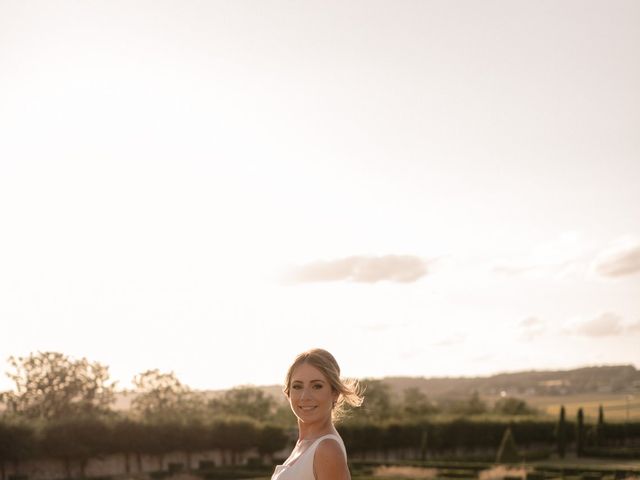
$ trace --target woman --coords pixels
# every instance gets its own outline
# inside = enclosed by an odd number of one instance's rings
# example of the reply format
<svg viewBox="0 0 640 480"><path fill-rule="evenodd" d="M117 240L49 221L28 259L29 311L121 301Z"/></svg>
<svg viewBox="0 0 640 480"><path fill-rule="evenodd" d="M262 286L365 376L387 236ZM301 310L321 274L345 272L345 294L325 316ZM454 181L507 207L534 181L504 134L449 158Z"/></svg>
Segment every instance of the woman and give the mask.
<svg viewBox="0 0 640 480"><path fill-rule="evenodd" d="M292 452L284 464L277 466L271 480L350 480L350 475L347 465L346 450L343 442L334 426L334 422L342 415L345 404L360 406L363 399L359 385L356 381L345 382L340 379L340 369L334 357L327 350L313 349L298 355L286 374L284 392L297 419L298 425L298 440Z"/></svg>

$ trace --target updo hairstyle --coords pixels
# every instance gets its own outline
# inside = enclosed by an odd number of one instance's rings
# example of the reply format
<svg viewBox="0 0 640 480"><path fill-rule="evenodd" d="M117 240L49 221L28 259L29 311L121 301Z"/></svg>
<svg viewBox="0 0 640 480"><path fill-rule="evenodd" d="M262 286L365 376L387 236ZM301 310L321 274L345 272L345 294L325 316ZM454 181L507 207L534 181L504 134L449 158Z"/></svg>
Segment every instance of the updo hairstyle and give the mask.
<svg viewBox="0 0 640 480"><path fill-rule="evenodd" d="M364 399L363 390L359 382L354 379L340 379L340 367L332 354L323 349L311 349L298 355L288 370L285 379L285 386L283 390L286 396L289 397L292 377L294 370L299 366L306 363L313 366L323 373L328 380L333 391L339 393L338 398L332 410L332 421L338 421L344 417L348 406L355 407L360 407Z"/></svg>

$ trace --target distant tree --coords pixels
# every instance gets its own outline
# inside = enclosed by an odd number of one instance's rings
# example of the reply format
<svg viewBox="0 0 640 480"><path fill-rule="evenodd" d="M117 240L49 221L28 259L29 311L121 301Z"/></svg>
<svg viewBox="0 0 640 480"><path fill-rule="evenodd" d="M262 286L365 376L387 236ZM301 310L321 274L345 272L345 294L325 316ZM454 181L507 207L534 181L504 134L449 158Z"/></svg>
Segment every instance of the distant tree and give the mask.
<svg viewBox="0 0 640 480"><path fill-rule="evenodd" d="M370 420L377 421L389 419L393 416L394 410L390 387L381 381L370 379L366 379L361 382L365 389L365 398L361 408L355 410L355 415L359 418L365 417Z"/></svg>
<svg viewBox="0 0 640 480"><path fill-rule="evenodd" d="M4 422L0 422L0 480L6 480L6 463L10 462L17 465L21 461L27 458L33 452L35 444L35 433L32 427L22 423Z"/></svg>
<svg viewBox="0 0 640 480"><path fill-rule="evenodd" d="M407 417L421 417L436 412L437 408L429 401L427 396L417 387L413 387L403 390L403 402L402 406L404 413Z"/></svg>
<svg viewBox="0 0 640 480"><path fill-rule="evenodd" d="M598 425L603 425L604 423L604 412L603 407L604 406L600 405L599 406Z"/></svg>
<svg viewBox="0 0 640 480"><path fill-rule="evenodd" d="M210 431L210 443L213 448L218 448L224 451L231 453L231 464L236 465L240 453L258 444L259 430L255 422L244 418L238 418L215 422Z"/></svg>
<svg viewBox="0 0 640 480"><path fill-rule="evenodd" d="M420 444L420 458L422 461L426 461L429 448L429 433L428 426L425 425L421 431Z"/></svg>
<svg viewBox="0 0 640 480"><path fill-rule="evenodd" d="M192 419L180 426L180 435L179 450L182 450L186 456L186 464L189 471L192 467L192 454L198 452L207 450L209 443L209 427L202 422Z"/></svg>
<svg viewBox="0 0 640 480"><path fill-rule="evenodd" d="M214 412L222 416L247 417L259 421L266 421L272 416L276 409L276 401L262 390L258 388L249 386L242 386L233 388L225 392L221 397L210 400L209 405Z"/></svg>
<svg viewBox="0 0 640 480"><path fill-rule="evenodd" d="M81 417L70 417L49 421L44 427L41 445L44 454L52 458L57 458L63 462L65 467L67 478L72 478L72 472L71 468L74 461L79 466L81 478L85 478L85 468L88 461L91 457L109 452L110 448L109 428L102 420L95 418L79 416Z"/></svg>
<svg viewBox="0 0 640 480"><path fill-rule="evenodd" d="M84 358L74 360L59 352L39 352L25 357L9 357L9 363L14 370L6 374L15 384L15 391L5 392L2 396L2 400L6 405L9 412L29 418L51 419L75 415L102 414L108 412L114 398L115 382L109 383L108 367L96 362L91 362Z"/></svg>
<svg viewBox="0 0 640 480"><path fill-rule="evenodd" d="M511 427L507 427L505 431L499 447L496 458L496 463L514 463L519 461L520 457L512 432Z"/></svg>
<svg viewBox="0 0 640 480"><path fill-rule="evenodd" d="M566 428L565 407L562 405L560 409L559 420L556 429L557 453L560 458L564 458L566 450L566 433L567 435Z"/></svg>
<svg viewBox="0 0 640 480"><path fill-rule="evenodd" d="M503 398L496 401L493 409L496 413L504 415L529 415L535 413L535 410L529 407L525 401L517 398L511 397Z"/></svg>
<svg viewBox="0 0 640 480"><path fill-rule="evenodd" d="M146 451L151 433L148 424L126 418L122 418L114 424L113 428L112 439L113 444L110 450L113 453L120 453L124 455L125 461L125 469L127 474L132 473L133 470L131 466L130 456L133 455L136 460L136 470L139 474L143 472L142 461L142 456Z"/></svg>
<svg viewBox="0 0 640 480"><path fill-rule="evenodd" d="M487 412L487 407L486 403L482 400L480 398L478 391L474 391L467 402L467 414L479 414Z"/></svg>
<svg viewBox="0 0 640 480"><path fill-rule="evenodd" d="M271 423L284 427L294 427L296 423L295 417L291 409L289 403L285 404L281 404L277 405L269 421Z"/></svg>
<svg viewBox="0 0 640 480"><path fill-rule="evenodd" d="M463 400L449 401L448 410L452 413L457 414L470 415L474 415L486 413L488 409L486 404L480 397L478 391L473 391L467 399Z"/></svg>
<svg viewBox="0 0 640 480"><path fill-rule="evenodd" d="M283 449L287 444L289 437L283 427L268 424L261 427L258 433L257 447L260 454L264 457L266 457L269 463L273 463L273 454L278 451Z"/></svg>
<svg viewBox="0 0 640 480"><path fill-rule="evenodd" d="M584 433L584 416L583 409L579 408L577 412L576 437L576 454L579 458L583 455L584 449L584 440L585 442Z"/></svg>
<svg viewBox="0 0 640 480"><path fill-rule="evenodd" d="M147 437L144 445L145 449L145 453L153 455L158 459L158 468L161 472L165 467L164 459L166 454L181 449L183 440L182 435L182 425L178 420L170 418L161 419L155 418L153 423L146 423Z"/></svg>
<svg viewBox="0 0 640 480"><path fill-rule="evenodd" d="M598 421L595 430L595 436L596 446L601 446L604 440L603 435L604 437L604 413L603 406L599 405L598 417Z"/></svg>
<svg viewBox="0 0 640 480"><path fill-rule="evenodd" d="M163 373L156 369L144 372L134 377L133 382L137 395L132 403L132 411L139 417L148 421L174 421L187 418L192 414L202 408L204 403L200 395L192 391L180 382L173 372Z"/></svg>

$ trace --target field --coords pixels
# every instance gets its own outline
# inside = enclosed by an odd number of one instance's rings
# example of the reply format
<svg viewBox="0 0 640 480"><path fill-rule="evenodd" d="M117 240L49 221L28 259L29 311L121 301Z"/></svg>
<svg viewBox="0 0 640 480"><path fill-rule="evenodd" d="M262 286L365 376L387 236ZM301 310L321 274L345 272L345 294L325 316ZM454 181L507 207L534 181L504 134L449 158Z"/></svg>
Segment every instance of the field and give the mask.
<svg viewBox="0 0 640 480"><path fill-rule="evenodd" d="M583 408L586 422L595 422L598 417L598 409L601 404L604 409L605 421L611 421L640 420L640 393L630 394L602 393L591 393L587 394L581 394L558 396L533 396L523 398L528 404L544 413L558 417L561 405L565 406L566 414L568 419L575 419L578 408Z"/></svg>

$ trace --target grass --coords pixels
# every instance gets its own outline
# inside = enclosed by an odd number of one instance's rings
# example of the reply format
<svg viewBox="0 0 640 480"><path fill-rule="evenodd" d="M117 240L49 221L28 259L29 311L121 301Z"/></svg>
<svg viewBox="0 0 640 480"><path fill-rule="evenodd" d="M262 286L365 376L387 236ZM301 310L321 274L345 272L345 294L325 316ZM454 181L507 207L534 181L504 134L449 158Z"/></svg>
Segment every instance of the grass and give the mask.
<svg viewBox="0 0 640 480"><path fill-rule="evenodd" d="M564 459L556 459L510 465L480 464L476 462L414 462L410 465L378 465L356 464L352 470L352 480L390 480L413 479L442 480L527 480L548 480L560 478L567 480L640 480L640 461L636 460L625 461L604 459L568 457Z"/></svg>

